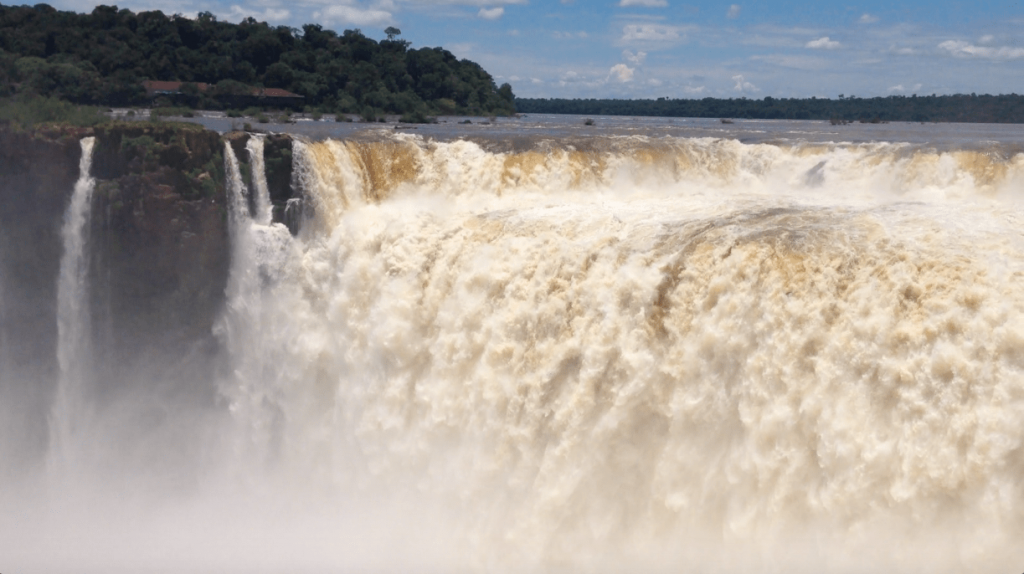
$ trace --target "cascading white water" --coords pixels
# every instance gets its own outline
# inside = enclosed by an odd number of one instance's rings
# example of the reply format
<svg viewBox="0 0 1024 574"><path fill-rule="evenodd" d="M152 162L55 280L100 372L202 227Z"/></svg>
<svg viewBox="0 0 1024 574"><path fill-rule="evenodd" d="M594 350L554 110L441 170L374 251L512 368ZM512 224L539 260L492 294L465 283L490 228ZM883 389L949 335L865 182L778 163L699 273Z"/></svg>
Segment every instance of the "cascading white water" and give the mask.
<svg viewBox="0 0 1024 574"><path fill-rule="evenodd" d="M270 225L272 221L272 209L264 162L264 138L259 136L251 136L248 141L246 147L249 155L254 193L254 201L255 209L254 220L263 225Z"/></svg>
<svg viewBox="0 0 1024 574"><path fill-rule="evenodd" d="M57 293L57 313L58 327L57 356L59 367L59 379L50 417L51 463L68 465L76 450L74 441L82 439L78 435L86 410L84 399L89 392L84 387L90 363L88 291L88 227L95 179L90 174L95 137L86 137L81 140L80 174L65 212L62 230L63 249Z"/></svg>
<svg viewBox="0 0 1024 574"><path fill-rule="evenodd" d="M504 570L708 570L948 572L1016 567L1024 526L1024 361L1023 244L1015 201L1024 159L998 159L981 152L907 150L898 145L783 147L716 140L611 140L604 151L487 152L471 142L434 143L402 137L378 143L295 142L296 174L316 214L297 239L275 234L275 249L249 253L249 265L262 264L266 277L232 307L245 343L231 345L237 377L224 391L284 481L375 500L429 501L447 509L437 516L453 545L435 567Z"/></svg>
<svg viewBox="0 0 1024 574"><path fill-rule="evenodd" d="M275 379L274 350L262 356L254 356L251 351L278 326L281 318L274 316L275 306L264 304L267 282L277 280L279 261L285 260L287 251L291 246L290 234L285 226L271 222L269 196L262 167L262 143L253 144L258 138L252 137L247 146L251 153L252 167L257 185L256 216L250 214L248 197L249 191L243 180L237 159L229 143L225 143L225 165L232 250L232 262L227 291L227 309L217 326L217 332L224 341L233 363L232 376L223 389L232 400L231 410L235 421L241 428L235 454L252 459L266 458L275 432L275 416L264 407L275 403L273 386L263 384Z"/></svg>
<svg viewBox="0 0 1024 574"><path fill-rule="evenodd" d="M218 381L199 381L194 400L169 403L143 380L125 397L112 397L84 434L71 425L88 405L54 403L75 443L104 442L102 463L52 466L53 488L0 489L0 533L0 565L13 571L140 572L681 572L993 572L1019 569L1024 531L1024 415L1024 217L1019 204L1024 158L1001 149L940 151L899 144L776 146L710 139L597 138L586 142L536 141L524 151L494 151L474 142L379 136L379 141L294 142L297 236L261 212L258 144L249 143L253 199L231 146L223 148L232 257L224 311L215 328L223 347ZM163 425L175 430L126 441L118 434ZM148 475L147 462L174 460ZM220 394L211 402L204 384L217 385Z"/></svg>

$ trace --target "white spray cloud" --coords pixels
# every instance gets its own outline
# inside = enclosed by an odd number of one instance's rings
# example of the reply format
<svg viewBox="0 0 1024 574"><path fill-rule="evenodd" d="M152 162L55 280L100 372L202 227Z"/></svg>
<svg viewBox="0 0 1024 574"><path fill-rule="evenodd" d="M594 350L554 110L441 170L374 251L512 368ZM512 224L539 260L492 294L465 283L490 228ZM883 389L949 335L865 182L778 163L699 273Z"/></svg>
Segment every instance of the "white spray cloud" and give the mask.
<svg viewBox="0 0 1024 574"><path fill-rule="evenodd" d="M741 10L741 6L736 4L732 4L729 8L725 16L730 19L736 19L740 14Z"/></svg>
<svg viewBox="0 0 1024 574"><path fill-rule="evenodd" d="M858 23L865 24L875 23L879 21L879 17L868 13L864 13L858 20Z"/></svg>

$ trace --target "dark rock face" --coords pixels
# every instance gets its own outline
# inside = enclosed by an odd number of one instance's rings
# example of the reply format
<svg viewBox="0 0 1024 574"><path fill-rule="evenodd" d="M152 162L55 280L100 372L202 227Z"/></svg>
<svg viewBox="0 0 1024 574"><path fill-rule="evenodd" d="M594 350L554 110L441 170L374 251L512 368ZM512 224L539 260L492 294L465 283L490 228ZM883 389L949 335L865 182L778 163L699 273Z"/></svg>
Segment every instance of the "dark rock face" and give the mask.
<svg viewBox="0 0 1024 574"><path fill-rule="evenodd" d="M115 394L139 384L190 387L181 391L195 399L195 385L211 393L217 345L212 329L222 307L230 260L224 188L222 144L218 134L188 126L152 125L142 123L107 126L96 129L97 142L93 173L97 180L91 223L91 290L98 394Z"/></svg>
<svg viewBox="0 0 1024 574"><path fill-rule="evenodd" d="M219 135L193 125L140 122L104 125L93 129L54 127L25 132L0 129L0 435L20 434L16 449L0 439L0 458L38 460L47 443L47 417L58 378L56 300L62 245L61 222L78 175L81 137L96 136L92 174L96 179L89 230L89 308L92 319L93 372L87 377L95 388L96 408L145 384L148 395L166 396L168 409L181 401L209 400L214 394L218 361L218 341L212 331L223 307L230 260L224 180L223 144Z"/></svg>
<svg viewBox="0 0 1024 574"><path fill-rule="evenodd" d="M267 138L264 151L267 181L272 201L277 205L283 206L294 194L292 183L293 170L292 151L292 137L287 135L272 135Z"/></svg>

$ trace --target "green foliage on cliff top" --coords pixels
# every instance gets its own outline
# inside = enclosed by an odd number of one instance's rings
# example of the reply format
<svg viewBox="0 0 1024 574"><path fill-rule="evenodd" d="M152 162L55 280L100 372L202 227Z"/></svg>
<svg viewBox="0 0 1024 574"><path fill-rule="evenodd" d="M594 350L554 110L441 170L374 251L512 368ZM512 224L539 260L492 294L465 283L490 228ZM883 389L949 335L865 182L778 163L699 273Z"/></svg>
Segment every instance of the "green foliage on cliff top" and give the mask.
<svg viewBox="0 0 1024 574"><path fill-rule="evenodd" d="M27 97L23 98L0 98L0 123L7 123L24 128L29 128L42 123L59 123L82 127L91 127L108 120L99 108L85 105L77 105L54 98L40 97Z"/></svg>
<svg viewBox="0 0 1024 574"><path fill-rule="evenodd" d="M56 97L83 104L126 105L146 103L142 80L163 80L210 84L208 92L177 95L178 104L221 108L247 87L281 88L304 96L303 105L334 113L361 113L368 107L383 113L462 113L478 115L507 115L515 112L512 88L507 84L497 88L492 77L476 63L459 59L443 48L410 49L410 42L398 39L400 31L391 27L386 40L375 41L356 29L337 33L309 23L300 30L247 19L238 24L220 22L209 12L200 13L196 19L154 11L136 13L112 6L98 6L89 14L59 11L43 3L33 6L0 6L0 94L31 93Z"/></svg>

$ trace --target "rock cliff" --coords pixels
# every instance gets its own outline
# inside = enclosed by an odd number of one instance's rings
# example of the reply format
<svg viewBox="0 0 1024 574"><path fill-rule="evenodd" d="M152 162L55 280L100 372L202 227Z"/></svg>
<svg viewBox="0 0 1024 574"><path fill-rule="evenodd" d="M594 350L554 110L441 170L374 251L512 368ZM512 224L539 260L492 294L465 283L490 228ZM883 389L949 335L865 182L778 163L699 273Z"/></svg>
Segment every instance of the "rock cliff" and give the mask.
<svg viewBox="0 0 1024 574"><path fill-rule="evenodd" d="M230 260L225 193L222 136L196 125L131 122L106 124L89 129L50 125L25 132L0 126L0 400L16 399L18 404L33 406L22 413L24 420L0 422L0 434L6 426L31 429L38 448L47 441L46 413L59 372L56 362L56 288L62 250L61 221L78 174L81 137L96 136L92 173L96 179L88 241L92 346L96 360L89 377L100 396L124 395L123 391L137 385L164 385L168 397L198 395L175 390L198 385L213 393L219 343L212 331L223 305ZM290 136L271 136L266 139L267 177L275 202L282 204L291 194ZM248 157L244 150L248 134L229 134L228 138L247 171Z"/></svg>

